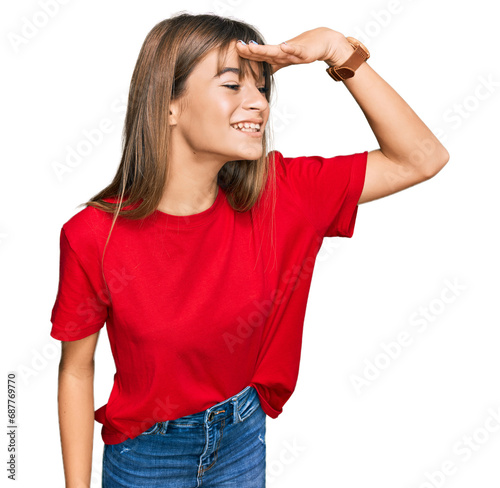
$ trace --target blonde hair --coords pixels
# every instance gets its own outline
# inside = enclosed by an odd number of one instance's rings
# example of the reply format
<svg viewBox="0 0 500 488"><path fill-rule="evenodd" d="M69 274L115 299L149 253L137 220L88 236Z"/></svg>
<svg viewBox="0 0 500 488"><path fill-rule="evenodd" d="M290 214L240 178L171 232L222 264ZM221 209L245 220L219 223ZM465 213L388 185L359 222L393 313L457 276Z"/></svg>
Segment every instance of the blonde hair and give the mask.
<svg viewBox="0 0 500 488"><path fill-rule="evenodd" d="M222 67L222 61L232 41L241 39L247 43L252 40L265 45L265 40L256 28L242 21L210 14L197 14L179 13L156 24L147 35L142 46L132 76L122 138L122 155L119 167L111 183L88 201L82 204L113 214L113 219L103 253L101 265L104 282L104 254L118 216L134 220L146 218L156 210L163 195L169 168L168 147L171 129L168 120L170 103L184 94L188 77L195 67L210 50L218 49L218 72ZM274 161L268 155L272 133L266 127L262 139L262 156L257 160L228 161L220 170L217 176L217 184L224 189L228 202L236 212L249 211L259 199L269 179L273 196L270 226L274 227L274 208L276 196L276 178ZM274 80L270 64L259 61L267 90L265 96L269 103L274 90ZM251 60L239 57L240 78L247 76L249 69L254 77L259 75L252 70Z"/></svg>

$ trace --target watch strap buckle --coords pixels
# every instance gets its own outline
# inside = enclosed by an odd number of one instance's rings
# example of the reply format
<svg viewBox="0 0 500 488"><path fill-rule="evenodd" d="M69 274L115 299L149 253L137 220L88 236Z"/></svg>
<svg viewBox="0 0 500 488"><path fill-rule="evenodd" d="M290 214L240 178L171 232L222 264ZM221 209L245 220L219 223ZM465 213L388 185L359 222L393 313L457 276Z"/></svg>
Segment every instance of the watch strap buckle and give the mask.
<svg viewBox="0 0 500 488"><path fill-rule="evenodd" d="M336 81L342 81L350 78L354 76L355 72L360 65L370 57L370 54L363 44L361 44L357 39L350 37L346 37L354 50L350 57L346 60L342 66L331 66L325 70Z"/></svg>
<svg viewBox="0 0 500 488"><path fill-rule="evenodd" d="M354 70L348 67L344 66L339 67L333 66L330 67L326 69L326 70L331 77L336 81L340 81L353 77L355 72Z"/></svg>

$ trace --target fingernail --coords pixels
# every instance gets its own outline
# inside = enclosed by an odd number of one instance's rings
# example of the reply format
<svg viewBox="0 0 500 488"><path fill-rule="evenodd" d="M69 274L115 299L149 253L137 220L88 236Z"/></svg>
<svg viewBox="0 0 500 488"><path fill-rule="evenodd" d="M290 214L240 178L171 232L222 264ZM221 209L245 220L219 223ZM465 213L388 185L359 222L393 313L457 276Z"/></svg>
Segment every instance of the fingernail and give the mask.
<svg viewBox="0 0 500 488"><path fill-rule="evenodd" d="M237 41L240 42L244 45L247 45L244 41L240 39L240 40Z"/></svg>
<svg viewBox="0 0 500 488"><path fill-rule="evenodd" d="M259 45L258 44L256 41L252 40L251 40L248 42L255 44Z"/></svg>

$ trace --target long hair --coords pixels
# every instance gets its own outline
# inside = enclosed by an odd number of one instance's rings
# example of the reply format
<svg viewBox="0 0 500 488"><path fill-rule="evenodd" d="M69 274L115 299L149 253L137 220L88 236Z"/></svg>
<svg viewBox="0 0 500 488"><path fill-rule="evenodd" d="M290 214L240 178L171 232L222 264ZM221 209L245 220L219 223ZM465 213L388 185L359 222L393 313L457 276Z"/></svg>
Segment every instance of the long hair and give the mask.
<svg viewBox="0 0 500 488"><path fill-rule="evenodd" d="M242 21L211 14L194 15L182 12L156 24L146 36L140 51L132 76L122 137L122 156L117 172L110 184L83 204L113 214L113 219L104 250L101 263L104 282L104 254L118 216L134 220L143 219L152 214L157 208L163 195L169 170L168 152L171 130L168 119L171 100L179 98L185 93L187 79L195 67L210 50L218 48L218 72L222 67L222 62L232 41L241 39L247 43L252 39L261 44L266 44L264 38L256 28ZM272 163L268 153L272 132L266 127L262 137L262 156L257 160L228 161L220 170L217 176L217 184L225 190L228 202L236 212L249 211L259 199L267 182L270 182L275 205L276 181L274 157ZM265 77L266 99L270 102L275 84L270 64L264 62L257 62ZM260 73L255 73L249 59L239 57L240 78L247 76L249 69L256 78ZM270 219L274 221L274 210Z"/></svg>

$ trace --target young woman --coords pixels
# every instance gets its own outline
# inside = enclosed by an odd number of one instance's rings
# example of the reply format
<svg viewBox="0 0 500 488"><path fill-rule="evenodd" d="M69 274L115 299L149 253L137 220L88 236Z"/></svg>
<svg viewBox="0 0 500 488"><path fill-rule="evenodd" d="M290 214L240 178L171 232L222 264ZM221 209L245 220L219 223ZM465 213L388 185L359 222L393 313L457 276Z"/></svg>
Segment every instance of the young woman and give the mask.
<svg viewBox="0 0 500 488"><path fill-rule="evenodd" d="M125 122L123 155L115 179L62 227L59 289L52 313L52 337L62 341L58 395L61 438L66 487L90 486L94 419L101 423L104 446L102 479L104 487L170 486L175 487L264 487L266 415L276 419L295 388L299 366L303 322L315 258L325 237L352 237L358 205L389 195L431 178L448 162L448 152L402 98L366 63L367 50L354 39L326 27L309 30L279 45L266 45L260 33L248 24L219 16L179 14L157 24L146 37L132 77ZM359 104L380 144L380 149L333 157L285 157L278 151L268 152L270 134L267 127L274 72L286 66L316 61L341 69L333 70ZM105 322L116 368L109 402L93 412L94 350Z"/></svg>

